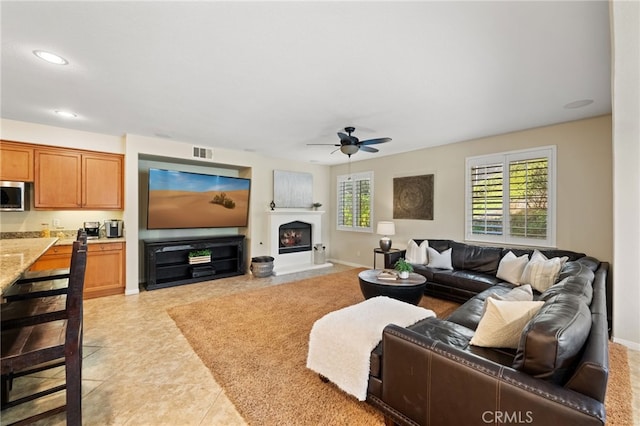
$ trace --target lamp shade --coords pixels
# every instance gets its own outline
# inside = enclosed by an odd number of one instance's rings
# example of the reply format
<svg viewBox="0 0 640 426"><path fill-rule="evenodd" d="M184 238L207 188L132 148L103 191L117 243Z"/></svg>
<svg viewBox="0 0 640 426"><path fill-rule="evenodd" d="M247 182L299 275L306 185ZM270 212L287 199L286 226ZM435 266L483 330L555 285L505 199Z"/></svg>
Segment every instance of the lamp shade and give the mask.
<svg viewBox="0 0 640 426"><path fill-rule="evenodd" d="M395 226L393 222L389 221L380 221L377 225L377 234L382 235L388 236L391 235L395 235Z"/></svg>

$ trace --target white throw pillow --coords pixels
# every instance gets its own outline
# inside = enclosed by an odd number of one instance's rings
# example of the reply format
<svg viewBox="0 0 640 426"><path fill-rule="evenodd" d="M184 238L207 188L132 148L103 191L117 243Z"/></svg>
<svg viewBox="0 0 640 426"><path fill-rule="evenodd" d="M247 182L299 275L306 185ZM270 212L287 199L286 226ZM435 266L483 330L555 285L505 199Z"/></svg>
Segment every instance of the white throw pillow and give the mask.
<svg viewBox="0 0 640 426"><path fill-rule="evenodd" d="M517 349L522 332L525 326L544 304L542 301L502 301L491 298L487 299L487 308L479 323L474 335L471 340L470 344L483 347L504 348L510 348Z"/></svg>
<svg viewBox="0 0 640 426"><path fill-rule="evenodd" d="M544 291L556 282L563 265L568 261L568 257L557 257L549 259L537 250L534 250L531 259L525 268L520 279L520 284L530 284L535 289L541 292Z"/></svg>
<svg viewBox="0 0 640 426"><path fill-rule="evenodd" d="M562 263L561 259L556 257L548 260L547 261L533 262L530 267L530 282L531 286L540 292L543 292L553 285L557 280L560 271L562 267Z"/></svg>
<svg viewBox="0 0 640 426"><path fill-rule="evenodd" d="M453 270L452 266L451 257L452 249L450 248L440 253L432 247L427 247L428 259L428 266L434 268Z"/></svg>
<svg viewBox="0 0 640 426"><path fill-rule="evenodd" d="M406 251L405 258L407 262L414 264L418 264L422 265L427 263L427 252L426 247L428 247L428 240L423 240L419 246L414 240L409 240Z"/></svg>
<svg viewBox="0 0 640 426"><path fill-rule="evenodd" d="M491 298L498 300L505 301L533 301L533 296L532 287L528 284L526 284L516 287L504 295L492 294L489 295L484 304L483 313L486 312L487 300Z"/></svg>
<svg viewBox="0 0 640 426"><path fill-rule="evenodd" d="M529 261L528 255L524 254L518 257L510 250L500 261L496 276L501 279L510 283L517 285L521 284L520 280Z"/></svg>

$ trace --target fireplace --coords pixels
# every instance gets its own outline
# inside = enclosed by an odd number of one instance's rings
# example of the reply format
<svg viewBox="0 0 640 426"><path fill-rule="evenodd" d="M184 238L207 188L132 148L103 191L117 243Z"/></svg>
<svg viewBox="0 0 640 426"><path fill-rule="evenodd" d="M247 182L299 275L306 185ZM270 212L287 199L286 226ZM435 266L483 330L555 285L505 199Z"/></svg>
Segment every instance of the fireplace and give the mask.
<svg viewBox="0 0 640 426"><path fill-rule="evenodd" d="M274 258L273 275L280 275L297 272L301 272L319 268L333 267L331 263L325 261L317 264L315 262L313 244L323 243L322 235L322 216L324 212L315 210L289 208L291 209L278 209L267 211L268 219L269 243L268 247L269 255Z"/></svg>
<svg viewBox="0 0 640 426"><path fill-rule="evenodd" d="M299 221L295 221L280 225L278 232L279 238L279 254L294 253L299 252L310 251L312 246L312 228L310 223Z"/></svg>

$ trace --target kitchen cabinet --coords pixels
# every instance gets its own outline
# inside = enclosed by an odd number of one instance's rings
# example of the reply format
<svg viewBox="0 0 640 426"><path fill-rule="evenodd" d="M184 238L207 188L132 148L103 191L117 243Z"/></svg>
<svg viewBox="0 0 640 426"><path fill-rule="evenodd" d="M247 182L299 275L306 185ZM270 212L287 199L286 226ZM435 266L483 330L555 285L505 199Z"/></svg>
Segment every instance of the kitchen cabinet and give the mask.
<svg viewBox="0 0 640 426"><path fill-rule="evenodd" d="M34 182L34 148L25 144L2 140L0 143L0 180L26 182Z"/></svg>
<svg viewBox="0 0 640 426"><path fill-rule="evenodd" d="M121 242L102 242L88 244L87 262L84 287L84 299L124 293L125 283L125 244ZM41 270L61 268L68 268L70 264L72 245L57 245L52 247L36 261L29 270Z"/></svg>
<svg viewBox="0 0 640 426"><path fill-rule="evenodd" d="M35 189L34 202L36 208L47 209L79 209L102 210L122 210L124 202L123 156L118 154L111 154L67 149L46 148L35 149L34 156L35 171L34 184Z"/></svg>

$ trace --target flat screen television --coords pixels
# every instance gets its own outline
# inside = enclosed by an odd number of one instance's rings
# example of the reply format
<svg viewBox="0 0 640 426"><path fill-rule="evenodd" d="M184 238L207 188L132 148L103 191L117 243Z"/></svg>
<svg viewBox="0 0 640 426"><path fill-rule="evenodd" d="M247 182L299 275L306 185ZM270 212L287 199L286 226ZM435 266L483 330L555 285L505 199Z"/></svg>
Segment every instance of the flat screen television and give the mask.
<svg viewBox="0 0 640 426"><path fill-rule="evenodd" d="M147 229L210 228L233 227L244 227L248 225L250 189L251 179L179 171L150 168L148 180L148 204Z"/></svg>

